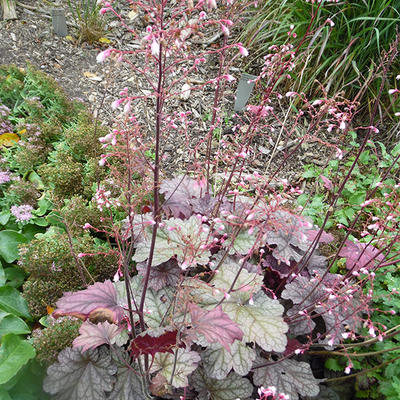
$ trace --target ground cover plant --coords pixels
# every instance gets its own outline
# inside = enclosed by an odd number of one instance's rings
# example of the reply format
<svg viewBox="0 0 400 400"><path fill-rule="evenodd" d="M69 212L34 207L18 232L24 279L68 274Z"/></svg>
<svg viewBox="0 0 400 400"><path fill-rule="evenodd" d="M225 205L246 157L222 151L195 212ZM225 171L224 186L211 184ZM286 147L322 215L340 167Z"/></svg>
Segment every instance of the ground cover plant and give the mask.
<svg viewBox="0 0 400 400"><path fill-rule="evenodd" d="M60 128L36 144L38 127L10 125L14 120L26 125L26 117L5 112L10 150L5 151L2 189L7 228L24 237L19 253L12 253L29 276L23 291L31 312L37 319L50 311L51 316L39 319L44 327L33 332L31 342L37 351L37 361L48 367L43 389L54 399L139 399L152 398L209 399L331 398L336 395L324 385L326 379L312 366L313 352L342 353L346 361L341 370L349 375L355 367L353 345L368 346L371 339L384 344L394 330L378 319L372 319L374 290L382 269L394 267L398 261L397 236L398 185L385 179L394 172L398 156L389 159L380 181L366 191L363 206L359 205L340 234L326 232L342 197L349 198L346 185L356 176L358 162L364 159L369 138L374 131L372 114L370 126L356 129L365 134L351 164L340 167L344 148L318 136L328 130L345 137L358 104L336 96L310 102L304 94L291 91L281 94L278 83L294 66L292 46L272 47L257 82L268 81L259 103L253 104L229 126L235 135L224 135L224 92L235 80L229 69L235 59L249 55L243 44L229 42L230 31L249 4L228 2L217 9L215 2L133 3L148 25L142 29L132 29L107 1L99 12L114 14L141 44L133 50L108 49L98 54L98 62L127 63L135 74L144 75L152 91L144 96L124 87L111 107L122 111L110 131L104 130L86 114L54 124ZM343 173L319 227L303 215L294 202L302 190L277 177L295 152L308 140L319 140ZM253 157L257 155L256 139L273 133L272 120L281 126L277 141L295 139L295 147L269 165L266 177L248 169ZM175 112L174 106L195 91L209 88L215 93L206 132L199 130L190 112ZM382 185L390 186L389 224L380 215L373 222L379 229L370 228L365 242L357 240L367 209L383 196ZM164 172L162 146L173 136L183 136L188 156L180 171ZM208 30L222 32L221 45L208 48L189 46L187 39ZM41 196L22 197L20 187L11 191L12 175L17 173L34 183ZM283 98L298 99L304 106L282 121L273 104ZM199 66L211 59L219 60L218 70L203 83L191 78ZM391 303L398 293L380 286L389 306L379 312L382 318L393 318ZM131 110L143 100L150 111L135 116ZM30 157L32 143L46 153L42 160ZM39 231L26 236L27 221L38 222ZM298 136L295 127L307 121L307 129ZM347 265L343 271L335 271L339 258ZM16 84L23 86L27 76L22 72ZM335 186L325 172L323 183Z"/></svg>

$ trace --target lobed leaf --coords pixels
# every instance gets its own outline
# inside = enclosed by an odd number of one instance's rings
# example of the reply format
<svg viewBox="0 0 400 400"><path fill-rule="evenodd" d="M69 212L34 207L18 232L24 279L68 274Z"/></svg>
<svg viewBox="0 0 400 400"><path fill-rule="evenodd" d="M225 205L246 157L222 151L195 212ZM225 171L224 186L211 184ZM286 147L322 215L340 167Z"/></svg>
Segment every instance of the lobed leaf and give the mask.
<svg viewBox="0 0 400 400"><path fill-rule="evenodd" d="M88 318L93 319L105 319L117 323L121 321L124 315L124 310L118 303L117 292L113 284L109 279L103 283L97 282L84 290L76 292L66 292L56 303L56 310L53 312L55 317L66 315L71 315L84 320Z"/></svg>
<svg viewBox="0 0 400 400"><path fill-rule="evenodd" d="M319 392L319 380L315 379L312 372L309 364L290 359L285 359L267 366L255 369L254 372L253 378L255 385L267 387L272 385L276 387L278 393L282 392L289 396L291 400L299 400L299 394L302 396L316 396ZM265 364L267 360L260 357L257 361L258 366Z"/></svg>
<svg viewBox="0 0 400 400"><path fill-rule="evenodd" d="M222 307L232 320L236 322L241 328L243 332L243 340L246 342L255 342L266 351L284 352L286 347L287 341L286 333L288 328L282 317L284 308L277 300L273 300L267 297L263 292L258 292L253 299L254 305L246 304L245 305L232 302L224 302Z"/></svg>
<svg viewBox="0 0 400 400"><path fill-rule="evenodd" d="M114 341L113 340L117 335L123 329L114 324L111 324L107 321L94 324L89 321L84 321L79 329L80 335L74 339L73 343L73 347L82 347L83 353L89 349L93 349L103 344L111 345Z"/></svg>
<svg viewBox="0 0 400 400"><path fill-rule="evenodd" d="M232 372L226 378L219 380L208 377L204 370L199 368L193 375L191 381L197 392L199 393L198 398L200 400L222 400L245 399L251 397L253 390L253 386L248 379L242 377Z"/></svg>
<svg viewBox="0 0 400 400"><path fill-rule="evenodd" d="M228 351L230 351L230 346L236 339L241 340L243 336L243 332L236 323L231 320L227 314L223 312L221 306L216 307L214 310L208 311L202 309L193 303L189 303L189 310L191 314L191 328L196 334L204 336L208 343L219 343Z"/></svg>
<svg viewBox="0 0 400 400"><path fill-rule="evenodd" d="M180 348L175 350L173 354L167 353L159 353L155 354L154 361L150 372L157 372L166 378L167 382L171 382L172 386L176 388L184 387L188 386L188 377L197 367L201 359L198 353L196 352Z"/></svg>
<svg viewBox="0 0 400 400"><path fill-rule="evenodd" d="M104 400L107 398L106 393L112 390L116 379L115 375L117 371L117 367L113 362L108 351L103 348L98 348L84 352L79 349L66 348L59 353L58 362L50 366L47 371L47 375L43 384L44 391L54 396L54 400Z"/></svg>

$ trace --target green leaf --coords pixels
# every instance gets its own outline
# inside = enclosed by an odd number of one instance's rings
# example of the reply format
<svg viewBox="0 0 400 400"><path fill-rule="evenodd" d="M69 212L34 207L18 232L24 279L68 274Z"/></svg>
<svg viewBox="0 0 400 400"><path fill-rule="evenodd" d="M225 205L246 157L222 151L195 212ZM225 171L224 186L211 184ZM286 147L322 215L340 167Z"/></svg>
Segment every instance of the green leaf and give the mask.
<svg viewBox="0 0 400 400"><path fill-rule="evenodd" d="M266 351L271 351L282 352L286 350L287 340L286 334L288 327L282 317L284 308L277 300L273 300L268 297L261 291L253 297L253 305L248 304L244 305L233 302L225 301L222 305L223 309L233 321L237 323L244 333L243 342L255 342Z"/></svg>
<svg viewBox="0 0 400 400"><path fill-rule="evenodd" d="M364 191L358 191L356 192L350 196L348 201L350 205L354 206L355 205L361 205L365 200L366 196L366 192Z"/></svg>
<svg viewBox="0 0 400 400"><path fill-rule="evenodd" d="M4 285L6 281L6 277L4 269L3 269L1 261L0 262L0 286L3 286Z"/></svg>
<svg viewBox="0 0 400 400"><path fill-rule="evenodd" d="M228 352L224 347L219 344L213 344L207 347L205 351L201 353L204 368L209 377L217 379L224 379L233 368L236 373L243 376L248 374L256 357L256 354L254 350L243 342L236 340L231 344L231 352Z"/></svg>
<svg viewBox="0 0 400 400"><path fill-rule="evenodd" d="M18 244L25 243L27 242L27 239L21 234L15 231L9 230L0 231L0 255L7 263L11 263L15 261L19 256L18 251Z"/></svg>
<svg viewBox="0 0 400 400"><path fill-rule="evenodd" d="M4 271L7 282L7 286L10 286L16 288L20 287L24 282L26 277L26 275L23 270L15 266L7 267Z"/></svg>
<svg viewBox="0 0 400 400"><path fill-rule="evenodd" d="M174 351L174 354L168 353L156 353L151 369L152 373L157 371L166 378L167 382L171 382L171 377L173 376L171 383L173 387L179 388L188 386L188 376L196 369L198 364L200 361L200 357L197 352L191 351L180 348Z"/></svg>
<svg viewBox="0 0 400 400"><path fill-rule="evenodd" d="M22 319L16 316L10 314L1 310L0 311L0 337L1 337L7 334L12 333L17 335L22 334L26 334L31 332L30 328L27 325Z"/></svg>
<svg viewBox="0 0 400 400"><path fill-rule="evenodd" d="M400 151L400 143L399 143L392 149L391 154L393 157L397 157L399 155Z"/></svg>
<svg viewBox="0 0 400 400"><path fill-rule="evenodd" d="M200 400L222 400L245 399L251 397L253 390L253 386L248 379L244 378L237 374L232 372L225 379L219 380L208 377L203 369L199 368L193 375L191 380L197 392L199 393L198 398Z"/></svg>
<svg viewBox="0 0 400 400"><path fill-rule="evenodd" d="M6 210L5 210L0 213L0 224L2 225L6 225L9 220L11 215L10 211Z"/></svg>
<svg viewBox="0 0 400 400"><path fill-rule="evenodd" d="M0 399L3 400L14 400L10 397L9 393L5 390L0 388Z"/></svg>
<svg viewBox="0 0 400 400"><path fill-rule="evenodd" d="M32 345L28 342L13 334L10 334L3 336L0 349L0 384L3 384L9 381L31 358L35 357L35 351Z"/></svg>
<svg viewBox="0 0 400 400"><path fill-rule="evenodd" d="M343 371L344 367L340 363L338 359L336 358L328 358L325 362L325 368L326 368L333 371Z"/></svg>
<svg viewBox="0 0 400 400"><path fill-rule="evenodd" d="M29 312L28 307L25 300L21 295L19 291L9 286L0 287L0 309L1 309L17 316L21 316L27 319L31 319Z"/></svg>

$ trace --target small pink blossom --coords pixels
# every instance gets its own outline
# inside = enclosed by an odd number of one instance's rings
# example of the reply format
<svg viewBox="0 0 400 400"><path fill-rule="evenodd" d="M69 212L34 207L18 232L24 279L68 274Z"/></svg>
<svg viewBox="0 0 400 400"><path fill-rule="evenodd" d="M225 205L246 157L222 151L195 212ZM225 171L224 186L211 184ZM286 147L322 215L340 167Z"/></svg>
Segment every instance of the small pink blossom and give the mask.
<svg viewBox="0 0 400 400"><path fill-rule="evenodd" d="M105 59L110 56L111 52L110 48L101 52L97 55L96 60L99 64L100 63L104 62Z"/></svg>
<svg viewBox="0 0 400 400"><path fill-rule="evenodd" d="M153 40L151 46L151 52L153 56L159 56L160 49L160 45L159 42L154 39Z"/></svg>
<svg viewBox="0 0 400 400"><path fill-rule="evenodd" d="M0 184L3 184L9 182L11 180L10 173L7 171L0 171Z"/></svg>
<svg viewBox="0 0 400 400"><path fill-rule="evenodd" d="M238 44L238 48L241 55L245 57L249 56L247 55L249 54L247 49L240 44Z"/></svg>
<svg viewBox="0 0 400 400"><path fill-rule="evenodd" d="M16 206L12 206L10 210L12 215L14 215L14 216L18 222L21 222L29 220L34 217L33 216L31 212L34 208L30 205L26 204L24 205Z"/></svg>
<svg viewBox="0 0 400 400"><path fill-rule="evenodd" d="M397 89L391 89L388 91L389 95L391 95L400 91Z"/></svg>
<svg viewBox="0 0 400 400"><path fill-rule="evenodd" d="M326 24L327 22L331 27L335 26L335 23L331 20L333 19L327 18L326 20Z"/></svg>
<svg viewBox="0 0 400 400"><path fill-rule="evenodd" d="M229 74L225 75L222 77L225 78L228 82L232 82L236 80L236 78Z"/></svg>
<svg viewBox="0 0 400 400"><path fill-rule="evenodd" d="M230 31L229 30L224 24L220 24L221 28L222 31L225 36L229 36L230 35Z"/></svg>

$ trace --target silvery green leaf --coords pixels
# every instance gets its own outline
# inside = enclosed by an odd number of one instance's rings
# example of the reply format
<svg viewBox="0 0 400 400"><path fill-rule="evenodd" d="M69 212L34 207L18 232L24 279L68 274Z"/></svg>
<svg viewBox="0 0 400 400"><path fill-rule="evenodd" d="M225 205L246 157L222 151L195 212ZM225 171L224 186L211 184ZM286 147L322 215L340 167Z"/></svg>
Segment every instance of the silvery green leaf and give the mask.
<svg viewBox="0 0 400 400"><path fill-rule="evenodd" d="M232 229L228 229L226 226L226 230L228 234L228 238L224 241L223 246L225 248L229 248L229 254L232 255L237 253L243 255L247 255L259 239L258 238L258 229L256 229L251 233L247 230L243 229L239 232L234 240L231 239ZM254 247L258 248L259 246Z"/></svg>
<svg viewBox="0 0 400 400"><path fill-rule="evenodd" d="M224 348L218 344L209 345L205 351L201 353L204 368L208 376L212 378L218 379L222 379L226 377L232 368L232 355Z"/></svg>
<svg viewBox="0 0 400 400"><path fill-rule="evenodd" d="M207 347L205 351L201 353L204 368L209 377L217 379L224 379L233 368L239 375L247 375L251 368L256 356L255 351L244 343L240 341L235 341L231 346L231 352L228 352L225 348L218 344L214 344Z"/></svg>
<svg viewBox="0 0 400 400"><path fill-rule="evenodd" d="M188 376L196 369L201 358L197 352L186 350L188 349L177 348L173 354L169 353L159 353L155 354L154 360L151 368L151 372L157 372L162 375L167 379L167 382L171 382L172 386L178 388L188 386ZM170 381L172 376L172 382Z"/></svg>
<svg viewBox="0 0 400 400"><path fill-rule="evenodd" d="M109 395L108 400L144 400L145 398L143 394L142 385L143 385L139 370L136 363L129 365L129 358L124 350L114 347L113 358L118 365L117 380L112 391Z"/></svg>
<svg viewBox="0 0 400 400"><path fill-rule="evenodd" d="M229 293L231 297L226 301L231 302L238 302L244 303L250 299L254 295L261 290L263 280L262 276L256 273L251 273L243 268L240 273L231 292ZM221 299L224 292L228 292L240 268L240 265L229 262L227 263L223 263L211 281L212 285L221 291Z"/></svg>
<svg viewBox="0 0 400 400"><path fill-rule="evenodd" d="M273 256L277 259L289 265L291 259L298 261L302 258L303 252L308 250L311 243L308 239L306 233L313 226L303 218L296 216L286 211L278 210L271 215L268 223L273 229L267 232L267 243L270 245L277 245L273 252Z"/></svg>
<svg viewBox="0 0 400 400"><path fill-rule="evenodd" d="M244 376L248 374L256 357L256 352L250 347L246 345L246 343L239 341L235 341L232 346L232 352L231 350L232 358L232 365L235 372L240 375Z"/></svg>
<svg viewBox="0 0 400 400"><path fill-rule="evenodd" d="M43 387L46 392L52 395L55 400L106 400L106 393L111 391L116 380L115 375L117 371L117 366L112 362L109 351L102 348L98 348L82 353L80 349L65 348L58 356L58 362L50 366L47 371L47 375L44 380Z"/></svg>
<svg viewBox="0 0 400 400"><path fill-rule="evenodd" d="M231 302L226 302L222 303L223 309L230 317L234 321L240 326L244 335L243 342L255 342L266 351L271 351L282 352L286 349L287 340L286 333L288 329L288 325L284 321L282 317L284 308L277 300L273 300L267 297L263 292L258 292L253 299L253 305L247 304L244 305Z"/></svg>
<svg viewBox="0 0 400 400"><path fill-rule="evenodd" d="M300 362L290 359L286 359L273 364L259 368L254 369L254 373L253 378L255 385L267 387L273 384L279 393L283 392L290 397L291 400L298 400L299 394L302 396L316 396L319 392L319 380L315 379L312 373L310 365L304 362ZM256 362L257 365L261 365L266 363L265 359L259 357Z"/></svg>
<svg viewBox="0 0 400 400"><path fill-rule="evenodd" d="M146 312L144 316L146 324L150 327L155 328L160 326L162 322L167 323L166 319L166 315L171 306L171 305L174 300L174 288L170 287L165 287L162 289L157 291L150 289L146 292L145 305Z"/></svg>
<svg viewBox="0 0 400 400"><path fill-rule="evenodd" d="M157 232L155 247L152 262L153 267L166 262L175 256L181 266L190 267L199 264L206 264L211 254L205 245L208 243L208 227L202 223L198 217L193 216L186 220L175 218L163 221L164 226L159 228ZM151 235L149 234L143 242L138 243L133 260L137 262L145 261L149 255ZM189 247L187 243L191 244Z"/></svg>
<svg viewBox="0 0 400 400"><path fill-rule="evenodd" d="M196 370L192 376L191 381L196 391L199 393L198 398L200 400L224 400L245 399L251 396L253 391L253 386L248 379L242 377L233 372L229 374L226 378L219 380L209 377L202 368Z"/></svg>

